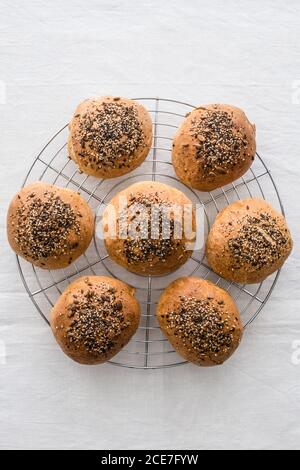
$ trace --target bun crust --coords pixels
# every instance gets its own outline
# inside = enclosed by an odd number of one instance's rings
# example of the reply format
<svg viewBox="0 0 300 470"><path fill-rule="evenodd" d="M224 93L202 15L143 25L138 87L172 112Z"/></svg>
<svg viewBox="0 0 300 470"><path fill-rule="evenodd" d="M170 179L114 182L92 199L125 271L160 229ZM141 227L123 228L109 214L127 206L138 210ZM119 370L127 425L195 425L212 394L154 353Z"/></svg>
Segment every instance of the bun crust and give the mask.
<svg viewBox="0 0 300 470"><path fill-rule="evenodd" d="M114 178L125 174L135 169L144 161L148 154L152 143L152 122L148 111L140 104L130 99L108 96L84 100L77 108L69 126L69 133L68 146L69 154L82 172L100 178Z"/></svg>
<svg viewBox="0 0 300 470"><path fill-rule="evenodd" d="M245 114L241 109L226 104L212 104L194 109L185 119L179 128L174 138L172 156L174 168L177 175L186 185L201 191L210 191L228 184L242 176L249 168L253 162L256 150L255 135L255 126L249 122Z"/></svg>
<svg viewBox="0 0 300 470"><path fill-rule="evenodd" d="M79 194L73 191L41 182L37 182L29 185L19 191L10 203L7 216L7 236L12 249L20 256L36 266L45 269L60 269L69 265L86 251L92 239L94 232L94 215L89 206Z"/></svg>
<svg viewBox="0 0 300 470"><path fill-rule="evenodd" d="M266 201L259 199L247 199L238 201L228 206L218 214L209 234L206 246L206 253L209 264L216 273L228 280L246 284L262 282L267 276L280 269L292 250L292 238L284 217L272 208Z"/></svg>
<svg viewBox="0 0 300 470"><path fill-rule="evenodd" d="M138 328L140 317L140 306L134 295L134 289L122 282L105 276L91 276L78 279L69 286L60 297L52 310L50 323L54 335L63 352L76 362L84 364L100 364L109 360L114 356L127 344Z"/></svg>
<svg viewBox="0 0 300 470"><path fill-rule="evenodd" d="M179 355L188 361L200 366L215 366L223 363L231 356L240 344L243 329L238 310L232 298L227 292L208 281L194 277L183 277L173 282L165 289L158 303L157 314L158 321L163 332Z"/></svg>
<svg viewBox="0 0 300 470"><path fill-rule="evenodd" d="M190 208L193 232L196 230L195 214L191 201L180 191L167 185L157 182L144 181L134 184L119 193L112 199L103 216L103 224L106 248L112 259L125 268L133 273L159 275L174 271L184 264L192 254L194 239L188 240L185 234L185 222L173 215L172 210L166 218L171 232L164 238L161 220L156 226L160 227L155 239L151 237L152 232L147 222L143 225L147 219L151 223L151 209L153 205L178 208L182 210L184 206ZM122 201L127 201L126 213L126 221L130 228L132 223L136 228L135 236L119 237L120 229L120 216L122 212L121 205ZM112 208L117 216L116 236L112 237L108 232L110 215ZM179 221L182 230L180 238L175 235L176 219Z"/></svg>

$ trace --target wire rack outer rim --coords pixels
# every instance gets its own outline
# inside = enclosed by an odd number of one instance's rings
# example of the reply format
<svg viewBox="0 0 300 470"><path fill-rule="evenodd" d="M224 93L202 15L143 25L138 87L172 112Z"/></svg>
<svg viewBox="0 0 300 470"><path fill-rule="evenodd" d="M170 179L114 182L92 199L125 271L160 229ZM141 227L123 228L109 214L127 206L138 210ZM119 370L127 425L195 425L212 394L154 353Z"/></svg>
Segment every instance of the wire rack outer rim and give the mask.
<svg viewBox="0 0 300 470"><path fill-rule="evenodd" d="M156 135L157 125L161 124L157 120L157 115L160 111L161 113L165 112L158 109L158 102L167 102L182 105L194 109L195 106L185 102L176 100L156 97L151 98L147 97L143 98L133 98L134 100L149 101L155 101L156 105L156 109L152 111L155 114L154 127L153 147L154 151L153 160L148 161L154 165L160 161L156 159L156 139L161 137ZM150 370L172 368L181 365L187 364L187 361L181 359L175 363L158 365L141 365L137 366L133 364L126 364L112 360L108 361L111 365L125 368L143 370ZM34 167L47 147L54 141L56 137L68 127L68 123L62 127L44 144L31 165L21 187L25 186ZM49 326L49 321L43 313L35 299L26 281L20 262L19 256L16 256L17 266L24 286L27 293L40 315L46 322ZM269 299L274 289L280 274L280 270L278 270L269 290L261 304L255 313L245 325L244 329L248 327L257 317ZM256 152L256 156L258 157L270 179L277 196L282 214L285 215L284 208L277 188L274 180L269 170L260 155ZM170 112L166 112L166 114L174 114L179 116L179 114ZM40 290L43 292L49 288L49 287ZM155 176L154 166L153 168L153 175ZM253 179L257 180L255 174ZM215 202L214 197L211 196L213 201ZM167 164L167 161L160 162ZM167 351L168 354L174 351ZM164 354L167 352L157 353L160 354ZM145 344L149 343L146 339ZM50 167L50 163L48 163L48 168ZM151 279L152 275L147 278ZM146 356L147 358L147 352L145 352ZM260 287L257 290L258 293ZM102 199L104 200L106 196ZM167 341L166 339L162 341Z"/></svg>

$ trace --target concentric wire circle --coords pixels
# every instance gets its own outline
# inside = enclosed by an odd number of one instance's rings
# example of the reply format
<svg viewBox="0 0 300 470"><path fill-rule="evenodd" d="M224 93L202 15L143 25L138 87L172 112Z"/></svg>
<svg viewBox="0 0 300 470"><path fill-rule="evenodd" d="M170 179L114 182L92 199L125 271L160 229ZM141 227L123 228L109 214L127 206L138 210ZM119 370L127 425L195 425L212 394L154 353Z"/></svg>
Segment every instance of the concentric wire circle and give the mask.
<svg viewBox="0 0 300 470"><path fill-rule="evenodd" d="M103 241L97 236L97 231L92 243L86 253L68 268L54 271L40 270L17 256L17 261L21 277L28 294L41 316L49 325L49 313L56 300L66 287L78 277L88 275L109 275L120 279L135 287L137 297L142 307L141 323L136 334L130 342L110 363L119 366L142 369L150 369L170 367L186 363L177 354L162 334L155 317L156 306L161 292L170 282L183 275L195 275L212 281L229 292L235 300L241 313L245 328L255 319L269 298L279 276L279 271L260 284L247 286L226 281L210 270L205 258L204 247L194 252L190 260L176 272L165 276L141 276L130 273L113 262L107 254ZM251 168L243 177L231 184L212 192L204 193L190 189L179 181L174 172L170 157L174 133L184 117L195 107L183 102L168 99L152 98L137 98L149 111L153 119L153 146L146 161L134 171L122 177L111 180L101 180L82 174L68 157L66 144L68 130L66 125L52 137L37 155L24 181L24 185L38 180L75 190L83 196L95 211L97 222L103 209L117 192L136 182L146 180L163 182L181 190L196 204L202 208L204 216L203 221L204 239L218 212L234 201L249 197L259 197L267 200L278 210L284 214L279 194L269 170L258 154Z"/></svg>

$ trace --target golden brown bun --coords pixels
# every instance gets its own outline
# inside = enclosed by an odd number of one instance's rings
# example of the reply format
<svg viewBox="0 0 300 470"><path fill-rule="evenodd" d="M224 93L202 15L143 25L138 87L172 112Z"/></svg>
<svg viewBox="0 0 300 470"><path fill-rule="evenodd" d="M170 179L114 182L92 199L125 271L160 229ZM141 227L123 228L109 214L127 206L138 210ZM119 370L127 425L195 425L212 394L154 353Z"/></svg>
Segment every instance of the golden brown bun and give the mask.
<svg viewBox="0 0 300 470"><path fill-rule="evenodd" d="M69 155L84 173L100 178L114 178L125 174L135 169L144 161L148 154L152 143L152 122L148 111L140 104L130 99L108 96L84 100L76 109L74 116L69 125L69 134L68 145Z"/></svg>
<svg viewBox="0 0 300 470"><path fill-rule="evenodd" d="M206 253L209 264L216 273L228 280L246 284L251 283L259 283L282 266L292 250L292 238L284 217L272 208L266 201L259 199L245 199L231 204L218 214L209 234L206 247Z"/></svg>
<svg viewBox="0 0 300 470"><path fill-rule="evenodd" d="M148 213L150 222L151 216L147 205L159 204L166 208L170 205L183 210L183 206L188 205L192 213L192 228L195 233L195 215L192 203L181 191L164 184L157 182L146 181L134 184L119 193L112 199L103 216L103 223L106 248L112 259L125 268L133 273L160 275L176 270L186 262L191 255L195 237L191 237L190 244L187 239L185 229L181 230L184 235L177 237L171 229L171 236L166 239L162 239L162 230L157 234L156 239L151 239L151 229L147 226L141 230L141 224L147 219ZM119 237L120 229L120 205L124 199L129 210L125 217L130 228L130 222L138 225L139 232L136 232L136 237ZM108 222L112 207L117 215L117 225L116 236L110 236L108 232ZM181 218L177 217L171 212L167 217L168 225L174 223L174 219L178 221L181 227L186 227Z"/></svg>
<svg viewBox="0 0 300 470"><path fill-rule="evenodd" d="M9 207L7 217L7 230L8 240L12 248L17 254L36 266L45 269L58 269L66 267L86 251L92 239L94 232L94 214L83 198L77 193L68 189L56 187L42 182L37 182L29 185L19 191L13 199Z"/></svg>
<svg viewBox="0 0 300 470"><path fill-rule="evenodd" d="M196 108L186 117L176 133L173 144L172 158L175 171L178 177L186 184L201 191L210 191L230 183L242 176L249 168L253 162L256 150L255 135L255 126L249 122L245 114L241 109L226 104L213 104Z"/></svg>
<svg viewBox="0 0 300 470"><path fill-rule="evenodd" d="M178 279L170 284L161 295L157 309L157 317L162 330L174 348L184 359L200 366L213 366L221 364L231 356L240 344L243 329L238 310L232 298L227 292L208 281L194 277L184 277Z"/></svg>
<svg viewBox="0 0 300 470"><path fill-rule="evenodd" d="M134 289L122 282L109 277L101 276L91 276L78 279L65 290L52 309L50 322L53 333L58 343L67 356L75 361L84 364L99 364L108 361L115 355L127 344L138 328L140 317L140 306L134 295Z"/></svg>

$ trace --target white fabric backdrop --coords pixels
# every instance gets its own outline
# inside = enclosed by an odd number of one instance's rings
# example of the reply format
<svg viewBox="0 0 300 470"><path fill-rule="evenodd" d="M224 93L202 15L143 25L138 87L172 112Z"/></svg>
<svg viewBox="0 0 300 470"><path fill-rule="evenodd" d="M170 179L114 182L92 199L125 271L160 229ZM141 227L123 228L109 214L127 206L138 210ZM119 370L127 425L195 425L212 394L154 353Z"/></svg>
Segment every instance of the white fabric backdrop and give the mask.
<svg viewBox="0 0 300 470"><path fill-rule="evenodd" d="M45 1L41 0L14 1L0 0L0 68L1 182L0 363L0 448L85 448L154 448L218 448L242 448L300 448L300 372L299 355L292 350L300 340L299 237L299 210L300 48L299 43L300 5L297 0L200 1L166 0ZM224 367L205 370L187 366L161 371L136 371L117 368L107 365L94 368L78 367L61 354L48 329L39 317L25 292L17 271L14 257L7 245L5 237L5 216L8 202L20 185L30 165L35 150L56 130L69 119L77 102L88 96L107 93L127 96L140 95L158 95L194 103L227 102L243 107L258 127L258 148L271 169L281 194L295 241L294 252L284 268L276 289L257 321L249 328L239 351Z"/></svg>

